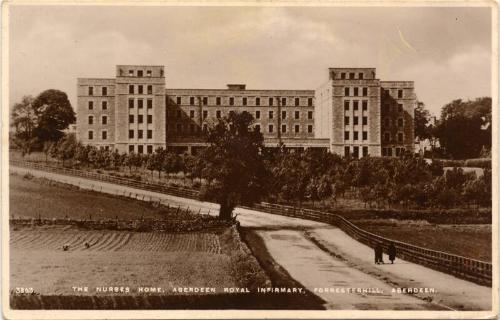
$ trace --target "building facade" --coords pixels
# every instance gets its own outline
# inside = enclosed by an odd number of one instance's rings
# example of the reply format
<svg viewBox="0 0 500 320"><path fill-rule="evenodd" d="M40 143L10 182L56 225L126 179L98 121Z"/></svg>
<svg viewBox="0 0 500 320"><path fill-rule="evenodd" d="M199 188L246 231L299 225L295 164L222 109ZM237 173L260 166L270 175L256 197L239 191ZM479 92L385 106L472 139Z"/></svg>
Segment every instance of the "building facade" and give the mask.
<svg viewBox="0 0 500 320"><path fill-rule="evenodd" d="M164 66L117 65L115 79L78 78L77 124L77 138L83 143L125 152L150 153L160 146L180 152L195 153L206 145L203 139L204 130L232 111L251 113L255 120L253 126L263 134L265 147L277 147L281 145L293 149L320 148L343 155L361 156L396 156L405 150L413 151L413 111L416 99L412 81L379 81L373 68L330 68L328 81L315 90L247 90L245 84L228 84L226 89L173 89L166 86Z"/></svg>

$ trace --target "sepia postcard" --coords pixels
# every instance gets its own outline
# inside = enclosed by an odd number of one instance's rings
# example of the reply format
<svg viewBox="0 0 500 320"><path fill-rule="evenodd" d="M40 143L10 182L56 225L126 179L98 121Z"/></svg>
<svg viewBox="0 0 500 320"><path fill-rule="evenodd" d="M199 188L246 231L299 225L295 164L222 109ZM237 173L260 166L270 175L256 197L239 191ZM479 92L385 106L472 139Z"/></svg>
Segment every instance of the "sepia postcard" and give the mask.
<svg viewBox="0 0 500 320"><path fill-rule="evenodd" d="M2 216L2 316L7 319L480 319L498 318L498 3L493 1L191 1L10 1L2 2L2 141L1 190Z"/></svg>

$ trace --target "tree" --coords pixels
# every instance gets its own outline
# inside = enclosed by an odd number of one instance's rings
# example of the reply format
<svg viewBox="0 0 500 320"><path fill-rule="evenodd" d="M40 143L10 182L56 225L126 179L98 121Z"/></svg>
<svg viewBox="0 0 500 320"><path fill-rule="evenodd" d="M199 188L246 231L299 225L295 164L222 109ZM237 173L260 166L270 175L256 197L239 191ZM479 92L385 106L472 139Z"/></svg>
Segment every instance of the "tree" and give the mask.
<svg viewBox="0 0 500 320"><path fill-rule="evenodd" d="M417 104L414 110L414 132L415 136L421 140L430 139L432 135L432 131L429 125L430 115L429 111L425 108L425 104L423 102L417 101Z"/></svg>
<svg viewBox="0 0 500 320"><path fill-rule="evenodd" d="M491 149L491 98L485 97L469 101L455 100L444 106L441 112L441 118L436 131L436 135L439 139L441 146L445 148L446 152L456 159L474 158L479 156L483 148Z"/></svg>
<svg viewBox="0 0 500 320"><path fill-rule="evenodd" d="M234 208L239 204L251 204L262 196L265 172L262 157L260 153L263 147L263 137L260 132L250 128L253 121L252 115L247 112L238 113L230 112L228 116L220 119L216 125L208 130L207 140L210 145L202 153L201 158L210 169L203 174L207 179L214 182L202 188L202 195L204 199L213 200L220 204L219 218L225 220L231 219Z"/></svg>
<svg viewBox="0 0 500 320"><path fill-rule="evenodd" d="M31 96L24 96L21 102L14 104L11 115L11 124L14 129L13 141L15 145L21 149L22 155L30 154L38 142L34 133L36 127L38 122L33 107L34 98Z"/></svg>
<svg viewBox="0 0 500 320"><path fill-rule="evenodd" d="M41 93L32 103L33 108L37 121L37 125L34 130L34 133L40 141L56 141L63 137L64 133L61 131L65 129L76 120L75 115L67 96L64 92L54 89L50 89Z"/></svg>

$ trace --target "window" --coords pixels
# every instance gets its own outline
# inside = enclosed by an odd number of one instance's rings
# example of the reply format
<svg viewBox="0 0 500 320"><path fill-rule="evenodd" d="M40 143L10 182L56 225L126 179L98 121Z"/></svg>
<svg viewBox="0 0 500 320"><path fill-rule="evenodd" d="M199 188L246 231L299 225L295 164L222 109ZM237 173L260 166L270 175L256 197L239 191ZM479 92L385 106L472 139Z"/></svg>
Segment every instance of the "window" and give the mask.
<svg viewBox="0 0 500 320"><path fill-rule="evenodd" d="M134 115L129 115L129 123L132 124L134 123Z"/></svg>
<svg viewBox="0 0 500 320"><path fill-rule="evenodd" d="M139 154L143 154L143 146L142 145L138 145L138 152Z"/></svg>
<svg viewBox="0 0 500 320"><path fill-rule="evenodd" d="M300 111L295 111L294 114L295 119L300 119Z"/></svg>
<svg viewBox="0 0 500 320"><path fill-rule="evenodd" d="M403 120L404 119L400 118L397 120L398 126L399 127L403 127Z"/></svg>
<svg viewBox="0 0 500 320"><path fill-rule="evenodd" d="M138 130L138 139L143 139L143 130Z"/></svg>
<svg viewBox="0 0 500 320"><path fill-rule="evenodd" d="M359 88L358 87L354 87L354 96L358 96L359 94Z"/></svg>
<svg viewBox="0 0 500 320"><path fill-rule="evenodd" d="M88 131L88 138L89 140L93 140L93 131L89 130L91 131Z"/></svg>
<svg viewBox="0 0 500 320"><path fill-rule="evenodd" d="M190 118L194 118L195 116L195 111L194 110L190 110Z"/></svg>
<svg viewBox="0 0 500 320"><path fill-rule="evenodd" d="M294 127L295 133L299 133L300 131L300 125L295 125Z"/></svg>
<svg viewBox="0 0 500 320"><path fill-rule="evenodd" d="M300 102L300 99L299 98L295 98L295 106L299 106Z"/></svg>
<svg viewBox="0 0 500 320"><path fill-rule="evenodd" d="M344 125L349 125L349 120L351 119L347 116L345 116L344 119Z"/></svg>
<svg viewBox="0 0 500 320"><path fill-rule="evenodd" d="M148 124L152 124L152 122L153 116L151 115L147 115L147 122Z"/></svg>
<svg viewBox="0 0 500 320"><path fill-rule="evenodd" d="M368 100L367 102L367 100L363 100L362 103L362 109L363 111L367 111Z"/></svg>
<svg viewBox="0 0 500 320"><path fill-rule="evenodd" d="M147 94L153 94L153 86L152 85L148 85L147 88Z"/></svg>
<svg viewBox="0 0 500 320"><path fill-rule="evenodd" d="M359 102L358 100L354 100L353 103L353 110L356 111L357 111L359 106Z"/></svg>
<svg viewBox="0 0 500 320"><path fill-rule="evenodd" d="M260 97L257 97L255 101L256 106L260 106Z"/></svg>
<svg viewBox="0 0 500 320"><path fill-rule="evenodd" d="M282 133L286 133L287 129L287 127L284 123L281 127L281 131Z"/></svg>
<svg viewBox="0 0 500 320"><path fill-rule="evenodd" d="M350 107L350 105L349 107L350 102L349 100L345 100L344 103L344 109L345 111L349 111Z"/></svg>
<svg viewBox="0 0 500 320"><path fill-rule="evenodd" d="M247 98L245 97L243 97L242 102L243 106L246 106L247 104Z"/></svg>
<svg viewBox="0 0 500 320"><path fill-rule="evenodd" d="M354 131L353 134L353 140L357 141L358 139L358 131Z"/></svg>
<svg viewBox="0 0 500 320"><path fill-rule="evenodd" d="M148 154L152 154L153 152L153 146L151 145L147 145L147 152Z"/></svg>
<svg viewBox="0 0 500 320"><path fill-rule="evenodd" d="M344 72L342 73L341 74L341 79L346 79L346 73Z"/></svg>
<svg viewBox="0 0 500 320"><path fill-rule="evenodd" d="M269 101L269 106L273 106L273 99L274 98L270 97L268 103Z"/></svg>
<svg viewBox="0 0 500 320"><path fill-rule="evenodd" d="M147 130L147 139L152 139L152 130Z"/></svg>
<svg viewBox="0 0 500 320"><path fill-rule="evenodd" d="M234 97L230 97L229 100L229 105L232 106L234 105Z"/></svg>
<svg viewBox="0 0 500 320"><path fill-rule="evenodd" d="M101 121L103 125L107 125L107 116L102 116L102 117Z"/></svg>
<svg viewBox="0 0 500 320"><path fill-rule="evenodd" d="M399 103L398 104L398 112L401 112L399 113L403 112L403 105Z"/></svg>
<svg viewBox="0 0 500 320"><path fill-rule="evenodd" d="M367 140L367 133L368 135L367 131L363 131L362 134L362 139L363 141Z"/></svg>
<svg viewBox="0 0 500 320"><path fill-rule="evenodd" d="M153 103L152 99L147 99L147 107L148 109L152 109L153 105Z"/></svg>
<svg viewBox="0 0 500 320"><path fill-rule="evenodd" d="M103 131L101 132L102 140L107 140L107 131Z"/></svg>
<svg viewBox="0 0 500 320"><path fill-rule="evenodd" d="M363 73L359 73L358 76L359 79L364 79L364 74Z"/></svg>
<svg viewBox="0 0 500 320"><path fill-rule="evenodd" d="M312 98L308 98L308 106L312 106L313 104L313 99Z"/></svg>
<svg viewBox="0 0 500 320"><path fill-rule="evenodd" d="M355 73L349 73L349 79L354 79L355 77Z"/></svg>
<svg viewBox="0 0 500 320"><path fill-rule="evenodd" d="M255 117L256 119L260 119L260 112L258 109L255 113Z"/></svg>
<svg viewBox="0 0 500 320"><path fill-rule="evenodd" d="M401 142L399 143L403 142L403 133L398 133L398 142Z"/></svg>
<svg viewBox="0 0 500 320"><path fill-rule="evenodd" d="M350 155L350 148L349 146L345 146L344 149L344 155L345 157L349 157Z"/></svg>
<svg viewBox="0 0 500 320"><path fill-rule="evenodd" d="M134 85L129 85L129 94L134 94Z"/></svg>
<svg viewBox="0 0 500 320"><path fill-rule="evenodd" d="M387 149L386 148L382 148L382 156L387 156Z"/></svg>
<svg viewBox="0 0 500 320"><path fill-rule="evenodd" d="M129 152L134 152L134 145L129 145Z"/></svg>
<svg viewBox="0 0 500 320"><path fill-rule="evenodd" d="M396 156L399 156L401 153L401 148L397 147L395 148L396 154Z"/></svg>
<svg viewBox="0 0 500 320"><path fill-rule="evenodd" d="M385 132L384 137L385 142L390 142L390 134L389 132Z"/></svg>
<svg viewBox="0 0 500 320"><path fill-rule="evenodd" d="M206 132L208 131L208 125L207 124L203 124L203 131Z"/></svg>
<svg viewBox="0 0 500 320"><path fill-rule="evenodd" d="M89 110L93 110L93 101L88 101L88 108Z"/></svg>
<svg viewBox="0 0 500 320"><path fill-rule="evenodd" d="M281 117L282 119L286 119L287 115L287 112L286 111L282 111L281 113Z"/></svg>
<svg viewBox="0 0 500 320"><path fill-rule="evenodd" d="M181 101L182 103L181 99L182 101L181 97L177 97L176 99L176 103L177 105L181 105Z"/></svg>
<svg viewBox="0 0 500 320"><path fill-rule="evenodd" d="M151 77L152 75L152 71L150 70L148 70L146 71L147 77Z"/></svg>
<svg viewBox="0 0 500 320"><path fill-rule="evenodd" d="M260 124L256 124L255 127L254 126L256 132L260 132L261 129Z"/></svg>
<svg viewBox="0 0 500 320"><path fill-rule="evenodd" d="M398 90L398 97L399 99L403 98L403 90Z"/></svg>
<svg viewBox="0 0 500 320"><path fill-rule="evenodd" d="M358 158L359 156L359 148L358 146L354 146L353 149L353 154L354 158Z"/></svg>
<svg viewBox="0 0 500 320"><path fill-rule="evenodd" d="M138 70L137 73L138 78L139 77L143 77L143 70Z"/></svg>
<svg viewBox="0 0 500 320"><path fill-rule="evenodd" d="M368 88L367 87L363 87L362 90L362 95L364 96L368 96Z"/></svg>
<svg viewBox="0 0 500 320"><path fill-rule="evenodd" d="M268 127L268 129L269 133L273 133L274 128L272 124L271 123Z"/></svg>
<svg viewBox="0 0 500 320"><path fill-rule="evenodd" d="M313 118L313 111L308 111L308 119L312 120Z"/></svg>
<svg viewBox="0 0 500 320"><path fill-rule="evenodd" d="M133 76L134 75L134 71L133 70L129 70L129 76Z"/></svg>
<svg viewBox="0 0 500 320"><path fill-rule="evenodd" d="M93 124L93 116L88 116L88 124L91 125Z"/></svg>
<svg viewBox="0 0 500 320"><path fill-rule="evenodd" d="M344 90L344 94L345 96L349 96L350 94L350 88L349 87L345 87Z"/></svg>
<svg viewBox="0 0 500 320"><path fill-rule="evenodd" d="M392 148L387 148L387 155L391 157L392 157Z"/></svg>
<svg viewBox="0 0 500 320"><path fill-rule="evenodd" d="M269 119L273 119L274 112L273 111L269 111L268 115Z"/></svg>
<svg viewBox="0 0 500 320"><path fill-rule="evenodd" d="M208 111L207 110L203 110L203 119L206 119L208 116Z"/></svg>
<svg viewBox="0 0 500 320"><path fill-rule="evenodd" d="M144 115L140 114L138 116L138 123L141 124L143 123L143 116Z"/></svg>
<svg viewBox="0 0 500 320"><path fill-rule="evenodd" d="M176 115L177 118L181 118L182 117L182 113L181 110L177 110Z"/></svg>
<svg viewBox="0 0 500 320"><path fill-rule="evenodd" d="M194 97L190 97L190 105L193 105L191 106L195 105L195 98Z"/></svg>
<svg viewBox="0 0 500 320"><path fill-rule="evenodd" d="M312 125L308 125L308 133L312 133L313 131L313 126Z"/></svg>
<svg viewBox="0 0 500 320"><path fill-rule="evenodd" d="M208 98L207 97L203 97L202 101L203 103L203 105L208 105Z"/></svg>
<svg viewBox="0 0 500 320"><path fill-rule="evenodd" d="M358 125L358 116L354 116L353 119L353 125Z"/></svg>
<svg viewBox="0 0 500 320"><path fill-rule="evenodd" d="M102 101L101 104L102 110L107 110L107 101Z"/></svg>
<svg viewBox="0 0 500 320"><path fill-rule="evenodd" d="M221 98L220 97L216 97L216 105L221 105Z"/></svg>
<svg viewBox="0 0 500 320"><path fill-rule="evenodd" d="M88 94L89 96L93 96L93 89L95 88L91 87L88 87Z"/></svg>
<svg viewBox="0 0 500 320"><path fill-rule="evenodd" d="M221 112L222 111L218 110L216 112L216 118L219 119L221 118Z"/></svg>
<svg viewBox="0 0 500 320"><path fill-rule="evenodd" d="M143 99L139 99L137 100L138 104L138 108L141 109L143 108Z"/></svg>
<svg viewBox="0 0 500 320"><path fill-rule="evenodd" d="M107 87L102 87L102 96L107 96Z"/></svg>
<svg viewBox="0 0 500 320"><path fill-rule="evenodd" d="M349 131L345 131L344 134L344 140L349 140L350 139L350 135Z"/></svg>
<svg viewBox="0 0 500 320"><path fill-rule="evenodd" d="M134 137L134 130L129 130L129 139L133 139Z"/></svg>
<svg viewBox="0 0 500 320"><path fill-rule="evenodd" d="M368 117L364 116L362 118L362 125L367 125L368 123Z"/></svg>
<svg viewBox="0 0 500 320"><path fill-rule="evenodd" d="M368 147L364 146L365 147L362 147L363 158L364 157L368 156Z"/></svg>
<svg viewBox="0 0 500 320"><path fill-rule="evenodd" d="M287 99L286 98L282 98L281 100L281 104L282 106L286 106L287 104Z"/></svg>
<svg viewBox="0 0 500 320"><path fill-rule="evenodd" d="M390 127L390 119L389 118L385 118L385 125L386 127Z"/></svg>

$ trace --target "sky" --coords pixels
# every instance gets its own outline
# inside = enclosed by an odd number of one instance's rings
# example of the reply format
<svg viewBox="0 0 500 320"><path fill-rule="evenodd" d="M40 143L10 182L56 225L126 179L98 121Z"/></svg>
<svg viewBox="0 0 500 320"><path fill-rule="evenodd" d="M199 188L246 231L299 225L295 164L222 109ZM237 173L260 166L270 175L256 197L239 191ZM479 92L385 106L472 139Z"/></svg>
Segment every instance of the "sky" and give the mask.
<svg viewBox="0 0 500 320"><path fill-rule="evenodd" d="M414 80L417 97L434 115L439 116L442 106L455 99L471 99L482 96L491 96L491 13L489 8L409 7L260 7L70 6L18 6L10 6L9 22L10 106L26 95L36 96L45 89L58 89L67 93L72 105L76 107L76 78L81 77L96 77L113 78L116 64L165 65L166 87L171 88L225 88L227 83L246 83L248 89L315 89L328 80L328 67L375 67L380 80Z"/></svg>

